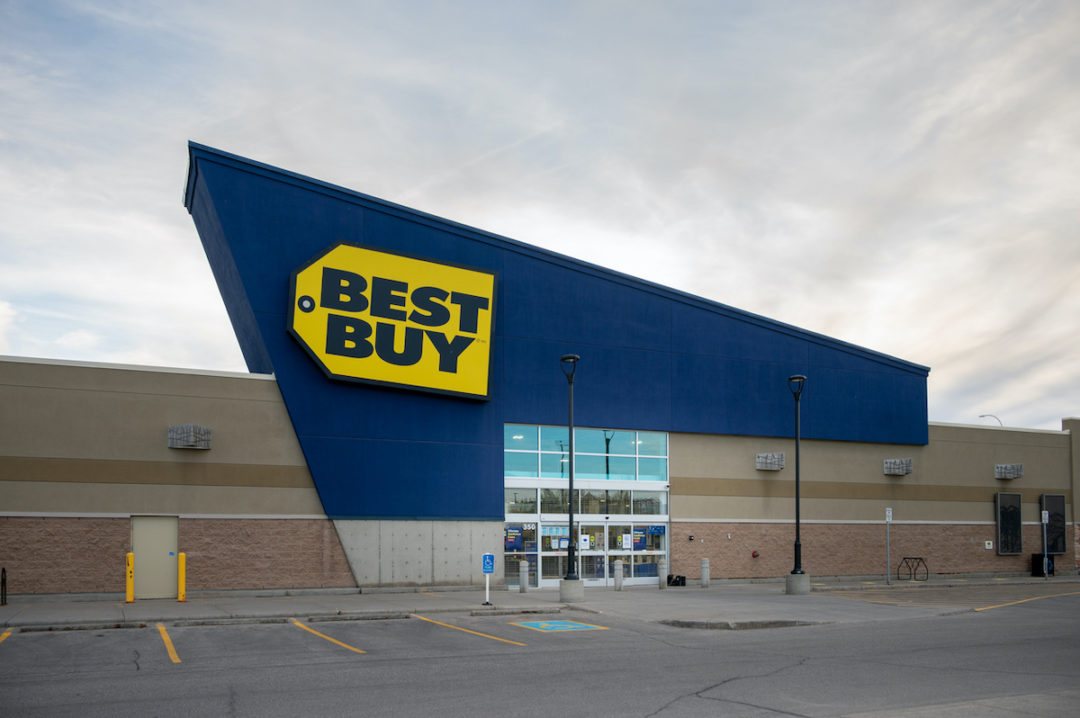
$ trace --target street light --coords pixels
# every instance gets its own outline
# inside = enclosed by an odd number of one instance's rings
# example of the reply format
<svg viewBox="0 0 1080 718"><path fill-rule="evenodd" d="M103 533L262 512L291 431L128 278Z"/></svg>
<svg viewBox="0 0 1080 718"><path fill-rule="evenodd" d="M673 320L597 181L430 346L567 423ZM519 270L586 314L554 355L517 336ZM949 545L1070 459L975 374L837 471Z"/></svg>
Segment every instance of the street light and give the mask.
<svg viewBox="0 0 1080 718"><path fill-rule="evenodd" d="M562 355L560 360L562 370L568 381L568 395L569 417L568 423L569 433L569 498L568 502L569 526L568 565L564 580L571 581L578 581L579 579L576 569L576 560L574 522L574 406L573 384L577 363L580 359L579 355L571 354Z"/></svg>
<svg viewBox="0 0 1080 718"><path fill-rule="evenodd" d="M990 414L983 414L978 416L981 418L992 418L996 420L999 424L999 426L1003 427L1002 421L996 415Z"/></svg>
<svg viewBox="0 0 1080 718"><path fill-rule="evenodd" d="M795 400L795 522L794 567L790 574L800 576L804 575L801 562L800 513L800 445L801 439L800 400L807 377L803 375L793 375L788 378L788 386ZM788 593L798 592L791 589L792 584L790 580Z"/></svg>

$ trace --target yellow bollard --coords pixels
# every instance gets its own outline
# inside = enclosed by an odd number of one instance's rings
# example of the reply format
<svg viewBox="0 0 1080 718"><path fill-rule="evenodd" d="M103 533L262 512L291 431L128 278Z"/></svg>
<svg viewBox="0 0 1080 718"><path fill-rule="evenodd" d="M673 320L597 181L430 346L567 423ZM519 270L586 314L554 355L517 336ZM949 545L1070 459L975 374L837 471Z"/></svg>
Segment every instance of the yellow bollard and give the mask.
<svg viewBox="0 0 1080 718"><path fill-rule="evenodd" d="M178 553L178 602L186 602L186 553Z"/></svg>
<svg viewBox="0 0 1080 718"><path fill-rule="evenodd" d="M134 554L130 552L126 554L126 602L130 603L134 602Z"/></svg>

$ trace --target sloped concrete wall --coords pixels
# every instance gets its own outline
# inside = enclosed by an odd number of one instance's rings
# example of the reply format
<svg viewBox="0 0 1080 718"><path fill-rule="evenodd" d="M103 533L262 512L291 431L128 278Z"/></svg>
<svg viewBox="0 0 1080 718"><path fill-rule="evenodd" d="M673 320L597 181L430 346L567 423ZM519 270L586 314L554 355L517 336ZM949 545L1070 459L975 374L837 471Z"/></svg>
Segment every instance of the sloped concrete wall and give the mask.
<svg viewBox="0 0 1080 718"><path fill-rule="evenodd" d="M484 585L481 554L488 552L496 555L495 572L490 579L493 585L504 583L502 554L503 522L448 521L334 520L334 524L357 583L360 587L397 586Z"/></svg>

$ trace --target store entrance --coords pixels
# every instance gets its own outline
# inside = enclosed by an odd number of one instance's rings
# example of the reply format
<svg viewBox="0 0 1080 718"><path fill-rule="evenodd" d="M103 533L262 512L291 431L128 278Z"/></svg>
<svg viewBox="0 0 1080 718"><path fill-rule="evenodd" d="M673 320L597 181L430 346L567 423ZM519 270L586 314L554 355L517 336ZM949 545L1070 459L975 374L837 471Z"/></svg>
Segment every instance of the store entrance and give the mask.
<svg viewBox="0 0 1080 718"><path fill-rule="evenodd" d="M611 586L614 582L616 560L621 560L624 584L653 584L657 578L659 560L667 555L667 523L639 523L627 521L593 519L578 524L577 566L580 579L588 586ZM568 524L564 522L507 523L505 529L505 575L508 586L518 586L520 561L529 562L529 586L557 587L566 574L570 535Z"/></svg>

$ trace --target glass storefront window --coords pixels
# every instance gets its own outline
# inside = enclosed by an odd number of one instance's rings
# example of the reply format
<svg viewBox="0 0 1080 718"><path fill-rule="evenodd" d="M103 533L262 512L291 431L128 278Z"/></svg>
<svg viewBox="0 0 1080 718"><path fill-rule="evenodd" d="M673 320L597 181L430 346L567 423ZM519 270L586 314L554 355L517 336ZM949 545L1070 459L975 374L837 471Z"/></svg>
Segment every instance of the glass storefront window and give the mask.
<svg viewBox="0 0 1080 718"><path fill-rule="evenodd" d="M510 451L536 451L538 447L537 437L539 428L535 425L509 424L504 424L504 449Z"/></svg>
<svg viewBox="0 0 1080 718"><path fill-rule="evenodd" d="M667 434L660 432L638 432L638 449L637 454L640 456L668 456L667 443Z"/></svg>
<svg viewBox="0 0 1080 718"><path fill-rule="evenodd" d="M505 514L533 514L537 513L537 489L532 489L509 488L504 490L505 504Z"/></svg>
<svg viewBox="0 0 1080 718"><path fill-rule="evenodd" d="M664 551L667 545L666 536L666 525L659 525L639 526L635 525L635 531L640 537L642 530L644 534L644 544L640 550L651 551ZM634 548L638 551L638 545ZM640 543L636 540L635 543Z"/></svg>
<svg viewBox="0 0 1080 718"><path fill-rule="evenodd" d="M575 472L575 478L607 480L635 480L635 459L631 457L588 455L578 453L575 446L576 459Z"/></svg>
<svg viewBox="0 0 1080 718"><path fill-rule="evenodd" d="M658 574L658 563L661 556L655 555L635 555L633 558L633 575L635 578L640 577L656 577Z"/></svg>
<svg viewBox="0 0 1080 718"><path fill-rule="evenodd" d="M583 489L580 493L580 514L607 514L607 491L600 489Z"/></svg>
<svg viewBox="0 0 1080 718"><path fill-rule="evenodd" d="M608 458L603 456L581 455L576 455L575 476L580 479L606 479L605 459Z"/></svg>
<svg viewBox="0 0 1080 718"><path fill-rule="evenodd" d="M569 474L568 454L553 454L545 453L540 455L540 461L541 469L540 474L541 478L568 478Z"/></svg>
<svg viewBox="0 0 1080 718"><path fill-rule="evenodd" d="M537 455L533 453L504 452L504 475L507 477L521 477L532 478L538 476L537 469Z"/></svg>
<svg viewBox="0 0 1080 718"><path fill-rule="evenodd" d="M538 587L537 566L537 554L512 554L508 553L504 555L504 575L507 586L516 588L520 586L520 569L519 567L520 561L524 560L528 562L528 586L533 587Z"/></svg>
<svg viewBox="0 0 1080 718"><path fill-rule="evenodd" d="M606 478L610 480L635 480L635 459L632 457L621 457L611 456L607 464L607 468L608 474Z"/></svg>
<svg viewBox="0 0 1080 718"><path fill-rule="evenodd" d="M542 552L564 552L568 550L569 534L568 526L564 524L560 525L543 525L540 538L540 548Z"/></svg>
<svg viewBox="0 0 1080 718"><path fill-rule="evenodd" d="M667 459L661 458L650 458L642 457L638 459L638 479L641 481L666 481L668 476L667 471Z"/></svg>
<svg viewBox="0 0 1080 718"><path fill-rule="evenodd" d="M668 436L662 432L642 432L601 429L575 429L575 477L585 480L649 481L666 481L668 477L667 453L668 449ZM565 427L515 424L505 424L504 429L504 473L506 477L519 478L568 479L570 466L568 431Z"/></svg>
<svg viewBox="0 0 1080 718"><path fill-rule="evenodd" d="M631 508L631 492L626 490L609 490L607 493L607 513L612 514L625 515L630 513Z"/></svg>
<svg viewBox="0 0 1080 718"><path fill-rule="evenodd" d="M575 435L575 479L574 514L580 537L575 544L579 576L591 582L612 580L615 560L623 560L623 575L633 584L648 585L655 582L659 559L666 557L669 549L667 522L670 495L661 482L668 481L668 435L664 433L577 427ZM527 562L530 585L549 586L566 576L570 535L568 525L552 522L567 519L570 465L569 439L566 427L506 423L504 427L504 469L509 485L503 490L506 521L505 565L507 584L517 586L521 561Z"/></svg>
<svg viewBox="0 0 1080 718"><path fill-rule="evenodd" d="M658 515L667 514L667 492L659 491L633 491L633 513L636 515Z"/></svg>
<svg viewBox="0 0 1080 718"><path fill-rule="evenodd" d="M508 553L537 553L536 523L509 523L504 526L504 551Z"/></svg>
<svg viewBox="0 0 1080 718"><path fill-rule="evenodd" d="M536 523L509 523L504 526L504 574L507 585L515 587L519 586L519 563L523 560L529 563L529 586L538 586L537 565L538 552Z"/></svg>
<svg viewBox="0 0 1080 718"><path fill-rule="evenodd" d="M604 430L598 429L576 429L575 429L575 453L635 455L635 432L631 431Z"/></svg>
<svg viewBox="0 0 1080 718"><path fill-rule="evenodd" d="M564 514L568 512L568 501L569 489L545 489L540 489L541 497L541 513L560 513Z"/></svg>
<svg viewBox="0 0 1080 718"><path fill-rule="evenodd" d="M567 452L569 448L569 433L567 427L562 427L540 426L540 451L563 452Z"/></svg>

